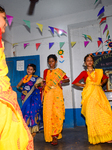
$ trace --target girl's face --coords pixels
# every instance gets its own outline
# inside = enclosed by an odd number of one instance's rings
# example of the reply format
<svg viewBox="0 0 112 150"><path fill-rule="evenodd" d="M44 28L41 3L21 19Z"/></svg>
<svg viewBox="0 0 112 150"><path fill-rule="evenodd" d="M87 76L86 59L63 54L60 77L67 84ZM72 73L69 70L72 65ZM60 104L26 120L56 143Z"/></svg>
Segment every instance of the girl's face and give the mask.
<svg viewBox="0 0 112 150"><path fill-rule="evenodd" d="M29 75L33 75L35 71L33 68L34 67L28 66L27 71L28 76Z"/></svg>
<svg viewBox="0 0 112 150"><path fill-rule="evenodd" d="M93 67L94 62L92 57L90 56L89 55L86 59L85 63L87 67Z"/></svg>
<svg viewBox="0 0 112 150"><path fill-rule="evenodd" d="M4 33L5 33L5 29L7 25L6 20L6 16L5 12L1 13L0 11L0 24L1 32Z"/></svg>
<svg viewBox="0 0 112 150"><path fill-rule="evenodd" d="M50 67L50 68L54 69L56 65L57 61L56 62L53 58L49 58L48 63Z"/></svg>

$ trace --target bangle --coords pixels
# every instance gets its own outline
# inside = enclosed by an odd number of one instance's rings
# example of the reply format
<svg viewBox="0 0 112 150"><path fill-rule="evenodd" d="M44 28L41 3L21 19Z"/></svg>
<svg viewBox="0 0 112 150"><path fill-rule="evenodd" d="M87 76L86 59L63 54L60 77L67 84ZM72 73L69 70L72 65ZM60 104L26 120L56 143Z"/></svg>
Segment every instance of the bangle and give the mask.
<svg viewBox="0 0 112 150"><path fill-rule="evenodd" d="M60 81L61 84L64 82Z"/></svg>
<svg viewBox="0 0 112 150"><path fill-rule="evenodd" d="M20 89L20 87L17 88Z"/></svg>

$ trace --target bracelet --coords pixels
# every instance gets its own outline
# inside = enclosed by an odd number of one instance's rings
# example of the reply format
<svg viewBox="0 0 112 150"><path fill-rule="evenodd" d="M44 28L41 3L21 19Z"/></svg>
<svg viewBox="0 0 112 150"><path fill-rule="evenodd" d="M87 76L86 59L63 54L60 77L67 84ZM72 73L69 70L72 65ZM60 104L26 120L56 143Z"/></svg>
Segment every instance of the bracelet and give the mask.
<svg viewBox="0 0 112 150"><path fill-rule="evenodd" d="M60 81L61 84L64 82Z"/></svg>
<svg viewBox="0 0 112 150"><path fill-rule="evenodd" d="M17 88L20 89L20 87Z"/></svg>

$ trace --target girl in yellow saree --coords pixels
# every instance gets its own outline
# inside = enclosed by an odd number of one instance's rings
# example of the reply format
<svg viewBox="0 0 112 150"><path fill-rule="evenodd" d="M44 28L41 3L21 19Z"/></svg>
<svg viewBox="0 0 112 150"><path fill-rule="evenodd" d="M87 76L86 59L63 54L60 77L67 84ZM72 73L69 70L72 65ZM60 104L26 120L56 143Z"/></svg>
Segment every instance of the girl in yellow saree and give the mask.
<svg viewBox="0 0 112 150"><path fill-rule="evenodd" d="M6 64L5 56L4 51L4 44L2 41L2 33L6 32L5 31L5 27L7 26L6 21L6 16L4 8L3 9L0 5L0 150L32 150L34 149L33 144L33 139L27 126L23 119L21 111L17 101L17 96L16 92L13 91L10 85L10 79L6 76L8 72L8 68Z"/></svg>
<svg viewBox="0 0 112 150"><path fill-rule="evenodd" d="M110 143L112 142L112 114L111 107L107 98L106 97L104 92L101 86L107 81L107 77L104 75L103 74L103 70L101 69L93 69L93 57L88 55L85 58L85 62L87 67L87 71L83 71L73 82L75 85L84 87L82 94L82 103L81 101L82 106L82 110L81 112L84 116L86 120L87 127L88 133L88 139L91 144L95 144L107 142ZM79 81L82 77L85 81L85 84L83 84L79 83ZM103 81L102 79L103 77Z"/></svg>
<svg viewBox="0 0 112 150"><path fill-rule="evenodd" d="M44 90L44 95L43 110L43 114L44 130L44 134L45 140L46 142L50 142L52 141L51 145L57 145L57 137L58 139L62 138L61 132L62 130L63 125L63 121L65 117L65 110L63 97L63 93L61 85L61 83L69 82L69 80L68 78L62 70L58 68L55 68L56 62L57 64L57 59L56 55L49 55L48 58L48 63L50 67L50 69L48 69L44 70L44 79L46 82L46 84Z"/></svg>

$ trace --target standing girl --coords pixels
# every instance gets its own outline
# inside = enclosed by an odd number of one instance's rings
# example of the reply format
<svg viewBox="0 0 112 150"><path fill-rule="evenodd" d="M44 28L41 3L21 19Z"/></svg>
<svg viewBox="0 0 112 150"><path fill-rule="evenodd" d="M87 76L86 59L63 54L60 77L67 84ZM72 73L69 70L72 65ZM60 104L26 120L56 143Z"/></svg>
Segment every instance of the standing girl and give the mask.
<svg viewBox="0 0 112 150"><path fill-rule="evenodd" d="M14 150L32 150L34 149L33 144L33 139L27 126L23 119L21 111L19 105L17 101L17 95L12 89L10 83L10 79L7 77L8 69L5 58L4 49L4 44L2 41L2 33L5 33L5 29L7 25L6 20L6 14L4 8L3 9L0 5L0 150L9 150L7 149Z"/></svg>
<svg viewBox="0 0 112 150"><path fill-rule="evenodd" d="M111 107L107 98L101 86L103 86L107 81L108 76L103 75L103 70L101 69L95 69L93 68L94 60L92 55L86 55L84 59L84 62L87 68L87 70L86 71L82 71L78 77L74 80L72 84L74 84L77 86L85 87L83 88L82 97L82 103L81 101L82 106L82 110L81 112L84 116L86 120L87 127L88 133L88 139L91 144L95 144L107 142L110 143L112 139L112 114ZM84 84L78 82L82 79L84 79Z"/></svg>
<svg viewBox="0 0 112 150"><path fill-rule="evenodd" d="M40 117L41 109L41 103L40 90L38 88L34 88L38 86L38 85L34 83L39 82L37 83L42 82L42 79L36 75L32 75L34 74L36 70L36 66L33 64L29 64L27 67L27 74L24 78L23 77L19 83L18 82L17 88L22 90L22 94L21 96L23 103L22 109L23 117L28 126L33 137L35 136L37 131L39 131L39 123L41 116ZM24 85L23 86L23 87L20 86Z"/></svg>
<svg viewBox="0 0 112 150"><path fill-rule="evenodd" d="M44 129L44 133L45 141L48 142L53 142L50 144L55 145L57 145L57 139L63 138L62 137L61 133L63 125L63 121L65 118L65 110L63 97L63 93L61 85L62 83L66 83L70 81L69 80L65 73L65 72L58 68L56 68L57 60L57 59L56 55L52 54L48 56L47 60L49 67L49 69L44 70L44 79L45 83L44 94L43 111L43 117Z"/></svg>

